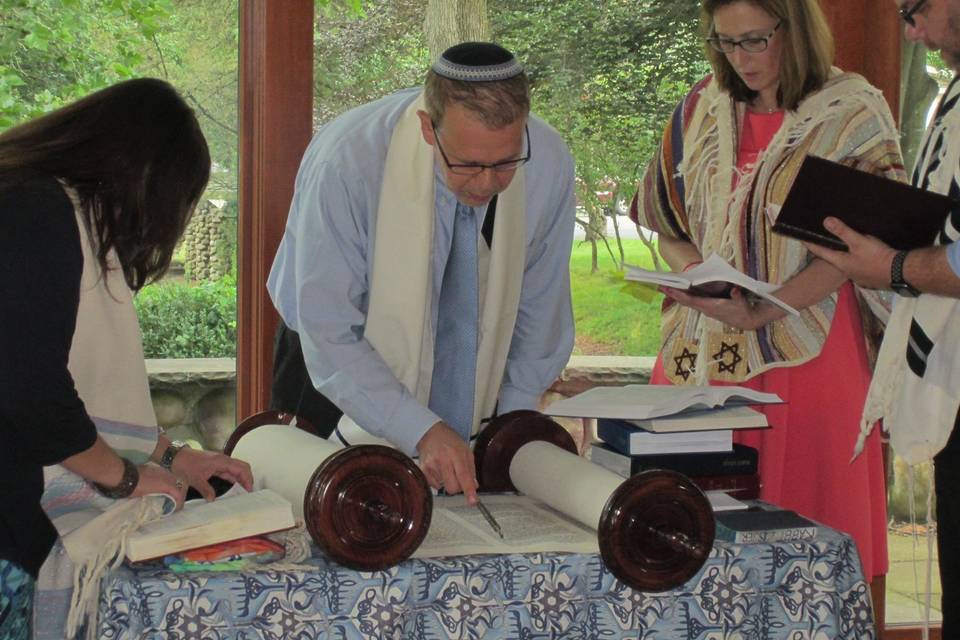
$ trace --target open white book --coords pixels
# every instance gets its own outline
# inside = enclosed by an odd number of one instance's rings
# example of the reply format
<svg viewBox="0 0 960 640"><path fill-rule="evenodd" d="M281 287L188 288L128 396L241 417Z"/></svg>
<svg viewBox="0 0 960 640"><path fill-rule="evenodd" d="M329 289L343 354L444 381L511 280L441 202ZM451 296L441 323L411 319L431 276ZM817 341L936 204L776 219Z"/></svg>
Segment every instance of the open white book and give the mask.
<svg viewBox="0 0 960 640"><path fill-rule="evenodd" d="M482 495L482 501L502 528L504 539L500 538L485 520L477 507L466 504L463 496L435 497L429 532L413 557L430 557L497 553L502 554L532 552L563 552L594 553L598 551L597 532L531 497L522 495Z"/></svg>
<svg viewBox="0 0 960 640"><path fill-rule="evenodd" d="M126 547L127 558L134 562L163 556L199 547L290 528L296 526L291 503L280 495L268 489L248 493L226 494L211 502L200 500L188 501L182 510L146 524L128 537Z"/></svg>
<svg viewBox="0 0 960 640"><path fill-rule="evenodd" d="M626 270L625 279L633 281L645 282L684 290L714 282L726 282L745 290L778 306L790 314L797 315L798 311L772 294L780 286L757 280L737 270L716 254L711 254L704 262L684 272L668 272L648 270L625 264Z"/></svg>
<svg viewBox="0 0 960 640"><path fill-rule="evenodd" d="M609 418L627 420L644 420L660 417L727 407L784 403L777 394L761 392L738 386L718 386L628 385L620 387L596 387L575 396L554 402L545 409L544 413L551 416L586 418Z"/></svg>
<svg viewBox="0 0 960 640"><path fill-rule="evenodd" d="M766 415L748 406L735 404L730 406L703 410L685 410L675 414L639 420L630 418L627 422L646 431L661 434L697 431L708 431L722 429L747 429L764 428L769 426Z"/></svg>

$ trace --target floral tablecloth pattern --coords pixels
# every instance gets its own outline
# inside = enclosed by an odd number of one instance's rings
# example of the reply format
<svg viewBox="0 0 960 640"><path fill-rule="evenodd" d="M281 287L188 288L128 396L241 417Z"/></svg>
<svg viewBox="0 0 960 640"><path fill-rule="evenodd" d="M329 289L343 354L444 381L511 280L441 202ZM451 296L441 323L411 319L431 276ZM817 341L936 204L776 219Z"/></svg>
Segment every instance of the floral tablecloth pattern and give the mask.
<svg viewBox="0 0 960 640"><path fill-rule="evenodd" d="M161 567L122 567L104 578L96 637L118 640L145 638L170 640L389 639L417 640L464 639L599 639L780 640L875 639L870 595L852 539L823 527L813 541L747 545L716 543L706 564L694 578L677 589L661 593L641 593L624 586L603 565L598 555L560 553L475 556L409 560L389 570L370 572L353 571L328 561L316 551L306 567L240 572L177 574Z"/></svg>

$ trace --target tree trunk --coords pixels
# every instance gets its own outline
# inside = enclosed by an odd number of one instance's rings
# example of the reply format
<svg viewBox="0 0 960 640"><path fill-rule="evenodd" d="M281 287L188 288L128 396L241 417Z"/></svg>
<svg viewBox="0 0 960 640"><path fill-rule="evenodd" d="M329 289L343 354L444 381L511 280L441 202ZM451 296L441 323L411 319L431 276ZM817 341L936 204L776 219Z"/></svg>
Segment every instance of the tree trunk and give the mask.
<svg viewBox="0 0 960 640"><path fill-rule="evenodd" d="M486 0L429 0L424 21L424 34L432 59L436 58L446 49L461 42L472 41L489 41L490 33Z"/></svg>

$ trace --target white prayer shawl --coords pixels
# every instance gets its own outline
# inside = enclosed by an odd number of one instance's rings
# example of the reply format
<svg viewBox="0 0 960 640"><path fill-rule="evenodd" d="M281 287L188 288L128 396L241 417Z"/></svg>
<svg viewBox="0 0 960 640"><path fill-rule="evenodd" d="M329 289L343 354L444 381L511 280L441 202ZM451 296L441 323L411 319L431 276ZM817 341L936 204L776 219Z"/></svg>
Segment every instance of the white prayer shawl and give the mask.
<svg viewBox="0 0 960 640"><path fill-rule="evenodd" d="M860 434L854 456L858 455L875 422L882 417L895 452L911 465L932 459L947 443L960 407L960 300L927 294L914 298L901 298L896 301L878 357L874 376L866 400ZM913 176L914 184L935 192L955 195L960 187L960 97L960 83L955 77L942 99L936 120L927 130ZM958 240L957 214L952 214L935 244L946 244Z"/></svg>
<svg viewBox="0 0 960 640"><path fill-rule="evenodd" d="M364 335L408 391L424 404L428 405L434 360L430 294L433 284L431 268L435 212L435 173L433 148L423 140L417 110L425 108L422 95L410 105L394 129L387 155L378 208L369 303ZM480 318L472 433L479 431L480 420L490 416L495 409L517 316L524 270L526 236L524 171L520 168L507 189L499 194L491 249L478 238L480 301ZM349 444L389 443L368 433L345 415L336 429L340 439Z"/></svg>
<svg viewBox="0 0 960 640"><path fill-rule="evenodd" d="M114 251L108 257L111 268L105 275L101 272L92 240L80 214L80 206L74 191L65 187L77 214L83 258L78 314L68 365L78 393L102 438L119 453L137 464L147 461L155 447L159 433L150 397L139 326L131 294ZM160 497L115 501L98 495L88 482L59 465L44 468L45 488L41 503L61 537L41 569L38 579L34 619L34 637L73 637L88 616L96 612L100 578L106 568L122 560L125 535L147 519L151 519L172 506L172 499ZM95 618L88 622L88 636L95 634Z"/></svg>

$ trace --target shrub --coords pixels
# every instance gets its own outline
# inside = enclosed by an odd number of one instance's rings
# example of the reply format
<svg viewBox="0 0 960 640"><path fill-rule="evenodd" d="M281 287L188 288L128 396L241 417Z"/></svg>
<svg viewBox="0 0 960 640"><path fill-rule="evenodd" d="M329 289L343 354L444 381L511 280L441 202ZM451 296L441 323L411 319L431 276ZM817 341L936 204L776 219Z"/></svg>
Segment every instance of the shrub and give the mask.
<svg viewBox="0 0 960 640"><path fill-rule="evenodd" d="M234 357L236 352L236 285L234 277L228 276L216 281L193 285L178 282L161 282L145 288L134 298L143 337L145 358L177 358Z"/></svg>

